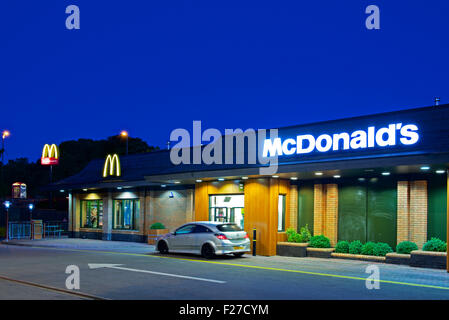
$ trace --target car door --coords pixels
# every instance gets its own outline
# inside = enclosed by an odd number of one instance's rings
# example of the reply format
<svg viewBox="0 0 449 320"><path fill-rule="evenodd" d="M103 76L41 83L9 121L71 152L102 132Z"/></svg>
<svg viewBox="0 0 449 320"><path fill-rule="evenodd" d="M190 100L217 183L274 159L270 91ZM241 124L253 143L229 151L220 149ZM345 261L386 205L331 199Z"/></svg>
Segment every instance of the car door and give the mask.
<svg viewBox="0 0 449 320"><path fill-rule="evenodd" d="M194 237L193 232L195 228L195 224L190 224L181 227L175 231L173 235L170 240L170 245L169 250L172 251L185 252L189 252L193 250L194 244Z"/></svg>
<svg viewBox="0 0 449 320"><path fill-rule="evenodd" d="M205 226L201 225L196 225L196 226L194 230L194 246L192 254L193 253L201 253L201 248L204 243L211 240L214 234L211 229Z"/></svg>

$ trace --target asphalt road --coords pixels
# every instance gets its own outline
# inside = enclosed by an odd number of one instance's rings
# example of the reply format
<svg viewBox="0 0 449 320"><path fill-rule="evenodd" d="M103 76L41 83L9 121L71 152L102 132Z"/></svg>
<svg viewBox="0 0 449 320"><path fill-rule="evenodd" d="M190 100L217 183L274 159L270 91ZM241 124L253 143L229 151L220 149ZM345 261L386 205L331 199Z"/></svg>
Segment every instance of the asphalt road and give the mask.
<svg viewBox="0 0 449 320"><path fill-rule="evenodd" d="M366 269L371 263L348 260L276 257L248 257L238 258L230 257L205 260L195 256L142 254L27 247L0 245L0 277L4 277L62 289L66 289L66 268L70 265L78 265L80 272L80 289L73 291L110 299L195 299L204 300L227 299L245 300L252 299L279 299L283 300L302 299L449 299L449 274L442 270L423 269L383 264L375 264L380 269L380 289L367 290L365 283L367 276ZM76 296L30 285L0 280L0 299L81 299ZM92 266L92 264L113 264L107 267Z"/></svg>

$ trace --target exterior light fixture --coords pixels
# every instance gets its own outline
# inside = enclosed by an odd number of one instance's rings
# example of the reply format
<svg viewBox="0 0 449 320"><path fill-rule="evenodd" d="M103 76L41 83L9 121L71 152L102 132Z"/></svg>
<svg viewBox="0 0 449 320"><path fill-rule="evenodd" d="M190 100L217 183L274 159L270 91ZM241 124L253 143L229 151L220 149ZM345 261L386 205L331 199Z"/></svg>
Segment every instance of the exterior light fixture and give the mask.
<svg viewBox="0 0 449 320"><path fill-rule="evenodd" d="M119 190L121 190L123 188L119 186L119 187L116 188Z"/></svg>
<svg viewBox="0 0 449 320"><path fill-rule="evenodd" d="M224 181L226 179L222 178L219 178L218 181Z"/></svg>
<svg viewBox="0 0 449 320"><path fill-rule="evenodd" d="M162 184L161 187L164 188L167 186L164 184Z"/></svg>
<svg viewBox="0 0 449 320"><path fill-rule="evenodd" d="M247 180L249 178L247 176L243 176L242 178L243 180Z"/></svg>
<svg viewBox="0 0 449 320"><path fill-rule="evenodd" d="M279 178L279 176L278 175L274 175L271 177L275 178Z"/></svg>
<svg viewBox="0 0 449 320"><path fill-rule="evenodd" d="M11 207L11 202L10 201L6 201L3 203L6 209L9 209L10 205Z"/></svg>
<svg viewBox="0 0 449 320"><path fill-rule="evenodd" d="M337 179L341 177L340 175L334 175L333 177Z"/></svg>
<svg viewBox="0 0 449 320"><path fill-rule="evenodd" d="M358 181L362 182L365 181L365 178L358 178Z"/></svg>
<svg viewBox="0 0 449 320"><path fill-rule="evenodd" d="M128 136L128 132L124 130L120 132L120 135L123 137L127 137Z"/></svg>
<svg viewBox="0 0 449 320"><path fill-rule="evenodd" d="M429 166L422 166L420 169L424 171L427 170L431 169L430 168Z"/></svg>
<svg viewBox="0 0 449 320"><path fill-rule="evenodd" d="M289 179L294 180L298 180L298 177L292 177Z"/></svg>
<svg viewBox="0 0 449 320"><path fill-rule="evenodd" d="M30 211L34 209L34 204L30 203L28 206L28 207Z"/></svg>
<svg viewBox="0 0 449 320"><path fill-rule="evenodd" d="M196 182L199 183L203 181L201 179L197 179Z"/></svg>
<svg viewBox="0 0 449 320"><path fill-rule="evenodd" d="M320 176L324 175L323 174L322 172L315 172L315 175Z"/></svg>
<svg viewBox="0 0 449 320"><path fill-rule="evenodd" d="M382 175L385 176L389 176L390 174L390 172L382 172Z"/></svg>
<svg viewBox="0 0 449 320"><path fill-rule="evenodd" d="M176 184L180 184L182 182L178 181L173 182Z"/></svg>
<svg viewBox="0 0 449 320"><path fill-rule="evenodd" d="M436 170L435 172L438 174L443 174L447 172L444 170Z"/></svg>
<svg viewBox="0 0 449 320"><path fill-rule="evenodd" d="M64 191L65 190L61 189L60 192L63 193Z"/></svg>
<svg viewBox="0 0 449 320"><path fill-rule="evenodd" d="M83 191L88 191L88 189L84 188Z"/></svg>

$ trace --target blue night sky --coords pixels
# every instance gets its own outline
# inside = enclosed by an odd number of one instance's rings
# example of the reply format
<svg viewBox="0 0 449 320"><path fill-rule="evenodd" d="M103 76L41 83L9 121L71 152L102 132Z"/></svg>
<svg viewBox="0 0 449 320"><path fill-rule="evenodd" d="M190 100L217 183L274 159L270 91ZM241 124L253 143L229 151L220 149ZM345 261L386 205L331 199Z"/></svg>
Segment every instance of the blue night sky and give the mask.
<svg viewBox="0 0 449 320"><path fill-rule="evenodd" d="M194 0L142 1L59 0L25 1L3 0L0 5L0 129L9 129L13 135L7 140L6 158L28 157L34 161L39 158L43 144L81 138L98 139L117 134L123 129L153 145L165 147L171 131L176 128L191 129L193 120L202 120L204 128L268 128L431 105L435 96L441 96L441 103L449 103L449 0L414 1L408 0L334 1ZM365 26L365 8L371 4L379 5L381 13L381 30L367 30ZM79 5L81 13L81 30L65 29L65 7L71 4Z"/></svg>

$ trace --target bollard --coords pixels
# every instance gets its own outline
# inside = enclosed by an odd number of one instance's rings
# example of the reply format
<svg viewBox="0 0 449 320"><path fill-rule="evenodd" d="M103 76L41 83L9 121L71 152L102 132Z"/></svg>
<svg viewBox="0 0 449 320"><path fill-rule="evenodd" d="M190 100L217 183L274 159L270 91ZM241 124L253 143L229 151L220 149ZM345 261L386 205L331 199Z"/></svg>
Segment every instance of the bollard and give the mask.
<svg viewBox="0 0 449 320"><path fill-rule="evenodd" d="M252 245L253 243L252 250L252 255L255 256L256 256L256 240L257 242L256 237L256 228L254 228L253 231L253 236Z"/></svg>

